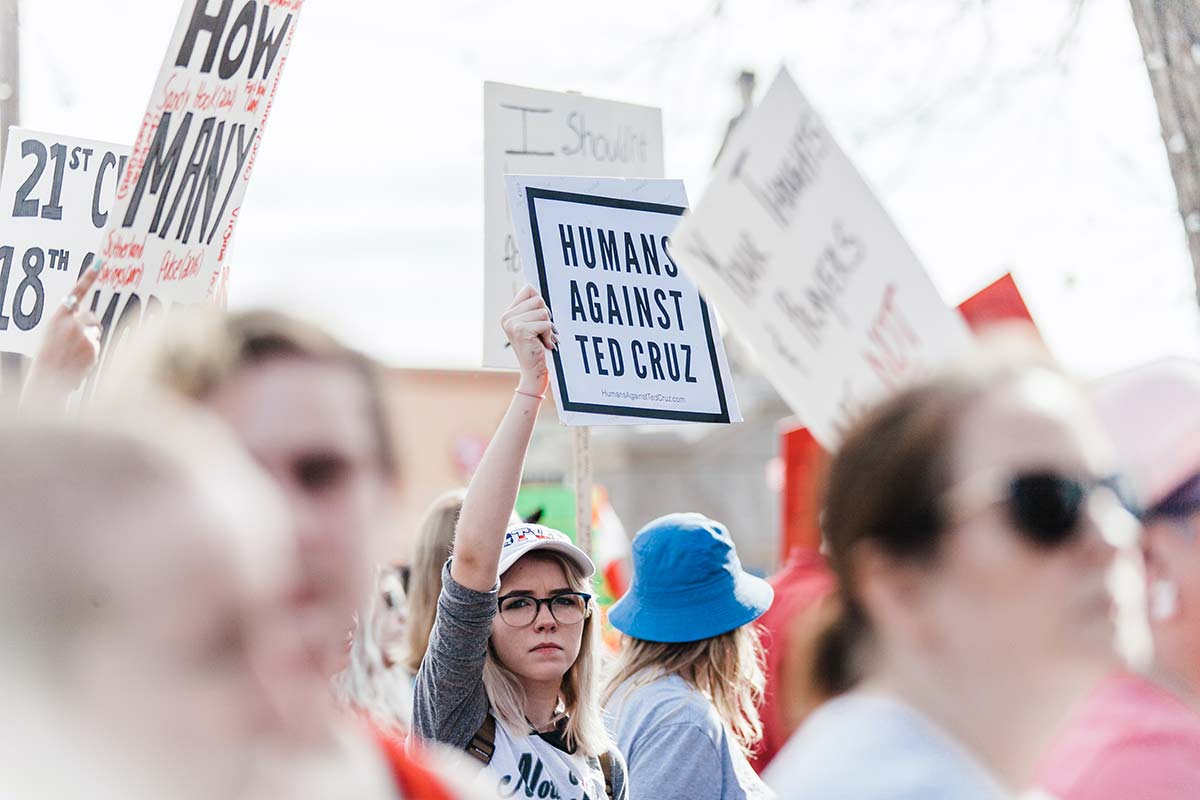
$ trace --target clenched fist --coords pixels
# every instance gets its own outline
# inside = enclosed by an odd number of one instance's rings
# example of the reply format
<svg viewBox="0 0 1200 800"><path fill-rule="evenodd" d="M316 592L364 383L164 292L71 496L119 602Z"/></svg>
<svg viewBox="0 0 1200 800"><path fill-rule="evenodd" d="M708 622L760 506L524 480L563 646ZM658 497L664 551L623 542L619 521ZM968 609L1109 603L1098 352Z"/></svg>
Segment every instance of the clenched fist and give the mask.
<svg viewBox="0 0 1200 800"><path fill-rule="evenodd" d="M558 342L557 331L551 319L550 312L543 299L532 287L527 285L517 294L512 303L501 318L502 326L520 366L521 376L518 391L540 395L544 394L549 380L549 371L546 357L547 351L556 349Z"/></svg>

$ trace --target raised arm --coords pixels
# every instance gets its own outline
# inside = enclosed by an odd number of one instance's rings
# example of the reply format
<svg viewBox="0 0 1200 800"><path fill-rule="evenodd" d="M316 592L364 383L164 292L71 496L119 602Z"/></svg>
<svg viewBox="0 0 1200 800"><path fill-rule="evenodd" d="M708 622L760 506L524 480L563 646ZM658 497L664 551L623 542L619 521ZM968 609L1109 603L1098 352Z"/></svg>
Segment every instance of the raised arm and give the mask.
<svg viewBox="0 0 1200 800"><path fill-rule="evenodd" d="M544 301L532 287L525 286L502 317L502 324L520 366L520 380L516 392L469 485L457 525L451 575L461 585L479 591L489 591L495 585L503 539L518 494L525 458L540 405L548 384L547 350L557 347L557 336Z"/></svg>
<svg viewBox="0 0 1200 800"><path fill-rule="evenodd" d="M68 397L78 388L98 360L101 326L99 319L92 313L81 308L84 299L100 273L102 261L98 256L50 317L40 349L32 361L21 399L22 409L52 406L59 410L65 409Z"/></svg>

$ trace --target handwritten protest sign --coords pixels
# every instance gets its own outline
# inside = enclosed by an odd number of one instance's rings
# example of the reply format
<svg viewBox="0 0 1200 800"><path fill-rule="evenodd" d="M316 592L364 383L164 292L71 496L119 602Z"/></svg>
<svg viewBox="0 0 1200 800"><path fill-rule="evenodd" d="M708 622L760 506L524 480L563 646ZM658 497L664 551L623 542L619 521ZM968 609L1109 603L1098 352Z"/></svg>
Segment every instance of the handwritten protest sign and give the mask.
<svg viewBox="0 0 1200 800"><path fill-rule="evenodd" d="M559 333L559 349L551 354L560 420L569 425L632 424L651 422L736 422L741 418L716 320L692 281L677 268L670 239L687 207L682 181L531 176L509 176L506 180L527 281L538 288L549 306Z"/></svg>
<svg viewBox="0 0 1200 800"><path fill-rule="evenodd" d="M104 265L89 305L102 319L105 360L124 331L176 305L213 302L222 294L227 277L230 243L304 0L185 0L116 197L101 243Z"/></svg>
<svg viewBox="0 0 1200 800"><path fill-rule="evenodd" d="M3 175L0 179L0 351L33 356L43 336L43 320L48 320L55 306L61 302L93 259L99 232L107 224L119 178L129 153L128 147L12 127L10 131Z"/></svg>
<svg viewBox="0 0 1200 800"><path fill-rule="evenodd" d="M663 178L663 128L659 109L594 98L575 93L562 93L489 82L484 84L485 180L484 312L483 366L516 369L516 364L499 326L502 314L524 282L520 257L505 195L505 174Z"/></svg>
<svg viewBox="0 0 1200 800"><path fill-rule="evenodd" d="M844 430L867 406L947 357L968 340L961 318L948 309L895 225L785 70L752 115L739 127L718 164L709 190L673 236L675 258L760 357L767 377L824 447L834 449Z"/></svg>

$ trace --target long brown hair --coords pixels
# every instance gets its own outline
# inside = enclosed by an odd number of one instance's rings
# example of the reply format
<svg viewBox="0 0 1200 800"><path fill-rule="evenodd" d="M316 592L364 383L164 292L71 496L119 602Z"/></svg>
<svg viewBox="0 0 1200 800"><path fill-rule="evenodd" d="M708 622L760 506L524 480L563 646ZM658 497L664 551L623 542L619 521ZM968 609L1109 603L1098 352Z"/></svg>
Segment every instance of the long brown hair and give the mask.
<svg viewBox="0 0 1200 800"><path fill-rule="evenodd" d="M1044 349L1029 336L1007 332L971 349L970 358L928 377L884 401L852 427L832 461L827 474L822 527L827 558L838 579L837 600L841 607L819 638L814 661L814 681L821 690L832 695L849 690L863 677L865 649L871 638L871 623L856 596L856 557L862 545L869 543L890 559L928 564L937 558L946 528L937 500L952 482L950 451L960 419L987 394L1036 371L1052 372L1066 379Z"/></svg>
<svg viewBox="0 0 1200 800"><path fill-rule="evenodd" d="M629 689L647 684L663 676L677 675L709 699L748 758L764 733L758 710L761 703L765 684L762 649L757 628L751 623L712 638L686 643L659 643L626 636L612 675L604 693L604 704L608 705L619 687L631 680Z"/></svg>

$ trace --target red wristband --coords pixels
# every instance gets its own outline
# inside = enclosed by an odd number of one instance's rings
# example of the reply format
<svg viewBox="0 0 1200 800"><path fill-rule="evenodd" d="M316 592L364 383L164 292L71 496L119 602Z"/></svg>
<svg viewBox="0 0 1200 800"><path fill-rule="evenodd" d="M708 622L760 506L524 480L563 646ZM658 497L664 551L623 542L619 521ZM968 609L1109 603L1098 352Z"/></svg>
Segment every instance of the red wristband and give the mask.
<svg viewBox="0 0 1200 800"><path fill-rule="evenodd" d="M535 394L517 389L513 391L516 394L525 396L533 398L540 400L545 400L545 394Z"/></svg>

